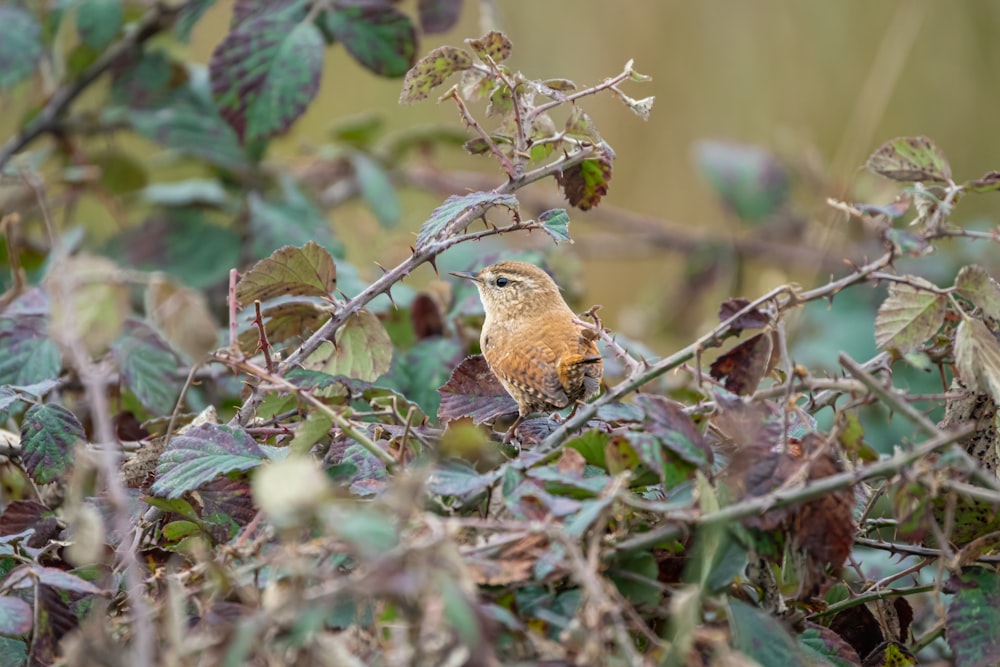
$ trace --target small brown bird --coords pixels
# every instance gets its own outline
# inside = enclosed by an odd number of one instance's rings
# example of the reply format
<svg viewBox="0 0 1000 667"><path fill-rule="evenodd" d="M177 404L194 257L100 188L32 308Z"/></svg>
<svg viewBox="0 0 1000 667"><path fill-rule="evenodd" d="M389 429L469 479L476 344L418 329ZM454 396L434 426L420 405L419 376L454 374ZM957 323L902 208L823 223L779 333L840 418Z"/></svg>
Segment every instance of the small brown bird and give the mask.
<svg viewBox="0 0 1000 667"><path fill-rule="evenodd" d="M516 261L501 261L474 273L455 272L451 275L471 280L476 284L486 313L481 334L481 349L490 368L518 405L520 414L505 436L505 442L511 438L517 426L532 412L561 409L594 395L599 389L603 368L593 332L574 322L576 316L565 302L556 284L546 272L534 265Z"/></svg>

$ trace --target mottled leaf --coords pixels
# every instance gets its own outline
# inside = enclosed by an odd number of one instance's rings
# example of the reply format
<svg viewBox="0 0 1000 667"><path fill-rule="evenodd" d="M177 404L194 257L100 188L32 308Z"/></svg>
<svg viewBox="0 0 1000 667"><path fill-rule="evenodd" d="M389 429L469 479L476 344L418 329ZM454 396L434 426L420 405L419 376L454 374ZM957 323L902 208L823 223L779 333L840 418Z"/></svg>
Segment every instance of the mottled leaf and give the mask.
<svg viewBox="0 0 1000 667"><path fill-rule="evenodd" d="M239 428L210 424L204 424L171 439L165 451L160 455L156 471L156 478L151 491L156 495L170 499L177 498L187 492L198 488L219 476L230 472L251 470L269 458L248 433Z"/></svg>
<svg viewBox="0 0 1000 667"><path fill-rule="evenodd" d="M963 382L973 392L990 394L994 401L1000 404L1000 343L983 322L978 319L963 315L962 320L956 328L954 348L956 361L955 365Z"/></svg>
<svg viewBox="0 0 1000 667"><path fill-rule="evenodd" d="M956 291L964 297L968 299L987 316L996 320L1000 321L1000 285L984 268L974 265L962 267L957 276L955 282Z"/></svg>
<svg viewBox="0 0 1000 667"><path fill-rule="evenodd" d="M317 370L332 375L340 375L372 382L389 370L393 351L391 341L383 325L376 316L366 311L361 311L349 317L336 332L335 341L326 341L319 348L303 361L302 366L308 370Z"/></svg>
<svg viewBox="0 0 1000 667"><path fill-rule="evenodd" d="M444 423L468 416L477 424L519 411L516 403L490 369L483 355L474 355L465 359L456 367L447 383L438 389L441 396L441 403L438 412L438 420Z"/></svg>
<svg viewBox="0 0 1000 667"><path fill-rule="evenodd" d="M347 50L356 61L377 75L388 77L402 77L414 63L417 45L415 28L410 18L391 5L375 4L376 5L338 6L323 14L324 26Z"/></svg>
<svg viewBox="0 0 1000 667"><path fill-rule="evenodd" d="M493 61L498 63L504 61L510 56L512 49L512 43L504 34L496 31L491 31L481 38L477 39L469 39L465 40L472 51L483 60L491 59Z"/></svg>
<svg viewBox="0 0 1000 667"><path fill-rule="evenodd" d="M176 372L180 364L177 357L151 328L141 322L133 320L126 323L124 334L111 347L121 371L124 383L153 415L168 415L173 409L180 392L180 385Z"/></svg>
<svg viewBox="0 0 1000 667"><path fill-rule="evenodd" d="M222 115L244 142L270 138L287 130L304 111L318 90L323 63L324 38L312 22L301 21L301 14L297 6L286 10L261 14L237 26L214 50L209 66L215 100Z"/></svg>
<svg viewBox="0 0 1000 667"><path fill-rule="evenodd" d="M941 328L943 323L947 305L947 297L925 289L917 289L908 283L892 283L889 288L889 295L879 308L875 323L875 341L880 350L896 349L904 353L917 349ZM914 281L920 280L910 277Z"/></svg>
<svg viewBox="0 0 1000 667"><path fill-rule="evenodd" d="M82 42L95 49L104 49L115 37L121 28L124 16L121 0L80 0L77 5L76 26Z"/></svg>
<svg viewBox="0 0 1000 667"><path fill-rule="evenodd" d="M826 661L835 667L860 667L861 659L855 649L830 628L807 621L806 628L798 637L799 644L805 650L806 654L820 661Z"/></svg>
<svg viewBox="0 0 1000 667"><path fill-rule="evenodd" d="M441 85L451 74L469 69L473 64L472 58L465 50L449 46L443 46L435 49L419 60L406 74L399 100L400 104L410 104L427 98L431 90Z"/></svg>
<svg viewBox="0 0 1000 667"><path fill-rule="evenodd" d="M612 171L611 160L607 157L587 159L556 174L556 179L570 205L585 211L597 206L602 198L608 191L608 183L611 179Z"/></svg>
<svg viewBox="0 0 1000 667"><path fill-rule="evenodd" d="M980 178L963 183L962 187L967 191L980 193L1000 190L1000 171L990 171Z"/></svg>
<svg viewBox="0 0 1000 667"><path fill-rule="evenodd" d="M738 395L753 395L771 364L773 345L772 336L768 333L760 333L744 341L718 357L710 366L710 375L717 380L725 380L724 385L727 390Z"/></svg>
<svg viewBox="0 0 1000 667"><path fill-rule="evenodd" d="M445 32L454 26L458 20L463 0L418 0L418 13L422 32L426 34L433 34Z"/></svg>
<svg viewBox="0 0 1000 667"><path fill-rule="evenodd" d="M733 637L732 641L735 648L762 665L781 665L785 667L806 667L807 665L801 649L778 620L760 610L733 598L728 599L729 623Z"/></svg>
<svg viewBox="0 0 1000 667"><path fill-rule="evenodd" d="M417 245L420 246L438 237L454 221L462 215L472 210L477 211L479 218L490 208L497 206L504 206L517 215L517 198L511 194L501 194L490 192L477 192L464 195L455 195L448 197L442 205L435 209L428 220L423 223L417 238Z"/></svg>
<svg viewBox="0 0 1000 667"><path fill-rule="evenodd" d="M82 426L74 414L60 405L53 403L32 405L25 414L21 426L21 457L25 470L37 484L45 484L61 477L72 465L72 451L77 443L85 439L85 434Z"/></svg>
<svg viewBox="0 0 1000 667"><path fill-rule="evenodd" d="M953 576L947 586L956 593L948 608L946 619L946 639L955 655L955 663L964 667L989 667L1000 663L1000 577L995 570L979 567L970 567Z"/></svg>
<svg viewBox="0 0 1000 667"><path fill-rule="evenodd" d="M719 141L701 141L695 145L695 160L701 175L726 207L744 221L759 221L768 218L780 210L788 198L790 183L786 170L770 152L758 146Z"/></svg>
<svg viewBox="0 0 1000 667"><path fill-rule="evenodd" d="M245 306L257 300L265 301L279 296L306 296L331 297L336 285L336 267L331 256L324 248L311 241L300 248L286 246L277 250L269 257L261 260L242 276L236 287L236 300Z"/></svg>
<svg viewBox="0 0 1000 667"><path fill-rule="evenodd" d="M42 54L41 28L34 16L26 10L15 5L0 5L0 23L3 27L3 35L0 39L0 90L12 87L30 75Z"/></svg>
<svg viewBox="0 0 1000 667"><path fill-rule="evenodd" d="M923 135L913 137L901 137L888 141L878 148L868 159L865 166L871 171L894 180L910 182L936 182L947 183L951 178L951 170L947 160L938 147L928 138Z"/></svg>
<svg viewBox="0 0 1000 667"><path fill-rule="evenodd" d="M557 244L561 241L572 241L568 231L570 220L568 213L563 209L550 209L538 215L538 222L543 226L543 230L551 236Z"/></svg>

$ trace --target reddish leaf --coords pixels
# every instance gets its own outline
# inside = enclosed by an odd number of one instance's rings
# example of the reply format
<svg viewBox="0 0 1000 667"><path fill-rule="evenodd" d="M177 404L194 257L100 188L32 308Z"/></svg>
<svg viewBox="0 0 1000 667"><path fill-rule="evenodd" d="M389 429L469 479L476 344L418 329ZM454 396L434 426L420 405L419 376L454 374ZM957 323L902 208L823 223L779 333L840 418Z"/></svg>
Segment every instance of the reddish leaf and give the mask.
<svg viewBox="0 0 1000 667"><path fill-rule="evenodd" d="M606 153L598 158L585 160L556 174L556 179L566 198L571 205L582 210L588 210L598 205L602 198L608 191L608 184L612 175L612 157Z"/></svg>
<svg viewBox="0 0 1000 667"><path fill-rule="evenodd" d="M414 64L417 46L415 29L411 20L407 15L387 4L364 6L335 6L332 10L324 13L324 26L347 50L356 61L377 75L388 77L401 77Z"/></svg>
<svg viewBox="0 0 1000 667"><path fill-rule="evenodd" d="M447 383L437 390L441 396L441 404L438 411L438 419L443 423L464 417L471 417L476 425L501 416L516 413L518 409L516 402L509 395L493 373L482 355L475 355L465 359L456 367Z"/></svg>
<svg viewBox="0 0 1000 667"><path fill-rule="evenodd" d="M426 34L442 33L453 27L459 18L462 0L418 0L418 13L422 31Z"/></svg>
<svg viewBox="0 0 1000 667"><path fill-rule="evenodd" d="M439 336L443 335L444 325L441 310L434 299L426 293L420 293L414 299L410 308L410 316L415 335L420 339Z"/></svg>
<svg viewBox="0 0 1000 667"><path fill-rule="evenodd" d="M725 380L725 389L739 395L750 395L754 393L770 367L773 347L772 337L764 332L754 336L733 348L728 352L722 355L711 364L710 371L712 377L718 380Z"/></svg>
<svg viewBox="0 0 1000 667"><path fill-rule="evenodd" d="M44 505L34 500L17 500L8 504L0 517L0 536L4 537L21 533L28 530L34 530L34 534L27 540L27 545L32 548L42 548L58 535L60 531L59 524L52 511Z"/></svg>
<svg viewBox="0 0 1000 667"><path fill-rule="evenodd" d="M760 309L754 309L742 315L731 324L731 327L738 330L763 328L769 324L772 319ZM720 322L725 322L749 305L750 301L744 298L730 298L721 304L719 311L719 318Z"/></svg>

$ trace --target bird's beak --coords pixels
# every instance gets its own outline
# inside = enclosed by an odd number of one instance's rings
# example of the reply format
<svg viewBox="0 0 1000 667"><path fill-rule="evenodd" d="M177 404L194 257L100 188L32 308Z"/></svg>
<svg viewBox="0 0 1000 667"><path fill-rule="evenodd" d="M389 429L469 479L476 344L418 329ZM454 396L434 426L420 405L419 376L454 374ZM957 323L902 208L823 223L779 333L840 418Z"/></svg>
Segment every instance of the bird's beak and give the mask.
<svg viewBox="0 0 1000 667"><path fill-rule="evenodd" d="M466 272L448 272L452 275L461 278L470 280L474 282L479 282L480 280L477 274Z"/></svg>

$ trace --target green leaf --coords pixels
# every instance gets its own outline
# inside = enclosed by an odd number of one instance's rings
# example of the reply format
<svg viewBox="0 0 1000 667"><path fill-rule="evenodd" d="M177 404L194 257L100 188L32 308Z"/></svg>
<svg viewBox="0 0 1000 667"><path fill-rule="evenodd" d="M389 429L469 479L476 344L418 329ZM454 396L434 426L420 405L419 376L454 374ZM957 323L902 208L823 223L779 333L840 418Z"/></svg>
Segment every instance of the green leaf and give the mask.
<svg viewBox="0 0 1000 667"><path fill-rule="evenodd" d="M121 0L81 0L77 6L76 25L82 42L95 49L103 49L114 39L120 30L123 22L123 11Z"/></svg>
<svg viewBox="0 0 1000 667"><path fill-rule="evenodd" d="M990 171L981 178L966 182L962 184L962 188L967 191L979 193L990 192L1000 190L1000 172L996 171Z"/></svg>
<svg viewBox="0 0 1000 667"><path fill-rule="evenodd" d="M414 63L417 45L415 28L410 18L390 5L336 6L323 14L324 28L341 42L356 61L377 75L388 77L402 77Z"/></svg>
<svg viewBox="0 0 1000 667"><path fill-rule="evenodd" d="M0 318L0 385L29 385L58 377L61 365L61 354L57 345L48 338L46 318L34 316L20 316L15 319L11 318Z"/></svg>
<svg viewBox="0 0 1000 667"><path fill-rule="evenodd" d="M571 439L566 443L566 447L574 449L582 455L587 464L603 469L607 470L607 463L605 457L606 450L610 437L607 433L595 429L587 432L578 437Z"/></svg>
<svg viewBox="0 0 1000 667"><path fill-rule="evenodd" d="M939 148L928 138L924 136L895 138L881 145L868 159L865 166L868 170L894 180L909 182L935 182L946 183L951 180L951 170L947 160Z"/></svg>
<svg viewBox="0 0 1000 667"><path fill-rule="evenodd" d="M1000 577L995 570L979 567L968 567L948 581L948 587L956 593L948 609L946 619L946 639L955 655L955 664L971 667L983 667L1000 664Z"/></svg>
<svg viewBox="0 0 1000 667"><path fill-rule="evenodd" d="M144 323L133 320L126 323L124 335L112 344L112 351L120 367L124 383L150 412L156 415L165 415L172 412L180 392L180 386L175 374L180 364L177 357L154 331Z"/></svg>
<svg viewBox="0 0 1000 667"><path fill-rule="evenodd" d="M30 407L25 414L21 426L22 462L26 471L37 484L44 484L59 478L70 468L72 461L72 450L77 443L85 439L84 429L74 414L58 404L37 404Z"/></svg>
<svg viewBox="0 0 1000 667"><path fill-rule="evenodd" d="M295 429L295 434L292 440L288 445L293 454L307 455L316 443L327 436L332 426L332 419L324 413L318 412L310 412L305 420L300 422Z"/></svg>
<svg viewBox="0 0 1000 667"><path fill-rule="evenodd" d="M28 663L27 645L22 641L9 637L4 637L0 636L0 664L14 666L20 666Z"/></svg>
<svg viewBox="0 0 1000 667"><path fill-rule="evenodd" d="M186 43L190 41L190 34L194 27L207 10L215 4L216 0L190 0L183 5L177 17L174 27L174 33L179 41Z"/></svg>
<svg viewBox="0 0 1000 667"><path fill-rule="evenodd" d="M205 212L196 208L183 207L156 211L139 226L125 231L111 238L102 251L104 255L116 258L132 267L147 271L163 271L183 280L193 288L202 289L219 284L226 279L230 268L240 263L240 237L232 230L209 222Z"/></svg>
<svg viewBox="0 0 1000 667"><path fill-rule="evenodd" d="M110 150L91 157L92 164L101 170L99 182L111 195L123 195L144 188L148 183L148 173L143 163L132 156L118 151Z"/></svg>
<svg viewBox="0 0 1000 667"><path fill-rule="evenodd" d="M221 475L232 472L249 470L269 459L249 434L239 428L210 424L204 424L172 439L160 457L156 471L157 478L152 487L153 494L170 499L176 498L203 485Z"/></svg>
<svg viewBox="0 0 1000 667"><path fill-rule="evenodd" d="M337 536L349 542L366 558L375 558L384 555L399 543L399 534L391 519L387 516L372 509L357 507L348 511L340 512L329 527Z"/></svg>
<svg viewBox="0 0 1000 667"><path fill-rule="evenodd" d="M30 632L33 626L33 611L31 605L17 597L3 595L0 599L0 635L25 635Z"/></svg>
<svg viewBox="0 0 1000 667"><path fill-rule="evenodd" d="M171 59L170 55L163 49L148 50L144 49L137 59L131 59L112 70L111 100L117 105L133 109L161 109L176 98L182 99L187 90L183 87L187 82L183 69Z"/></svg>
<svg viewBox="0 0 1000 667"><path fill-rule="evenodd" d="M756 221L768 218L781 209L788 197L790 184L786 171L771 153L761 147L720 141L702 141L695 146L695 159L700 173L726 207L743 220Z"/></svg>
<svg viewBox="0 0 1000 667"><path fill-rule="evenodd" d="M802 651L780 622L756 608L733 598L728 598L729 621L733 637L734 647L762 665L781 665L785 667L807 667Z"/></svg>
<svg viewBox="0 0 1000 667"><path fill-rule="evenodd" d="M541 213L538 217L538 222L542 224L544 231L550 235L557 244L561 241L568 241L572 242L568 229L570 221L569 215L565 209L552 209Z"/></svg>
<svg viewBox="0 0 1000 667"><path fill-rule="evenodd" d="M176 542L186 537L198 534L200 531L198 524L191 521L183 520L179 520L168 523L162 528L162 534L165 539L171 542Z"/></svg>
<svg viewBox="0 0 1000 667"><path fill-rule="evenodd" d="M597 206L602 198L608 191L608 184L612 175L612 165L610 157L605 156L598 158L585 160L556 174L556 179L566 198L572 206L585 211Z"/></svg>
<svg viewBox="0 0 1000 667"><path fill-rule="evenodd" d="M406 74L399 100L399 104L410 104L427 98L431 90L441 85L448 77L457 72L472 68L473 59L465 50L449 46L443 46L435 49L419 60Z"/></svg>
<svg viewBox="0 0 1000 667"><path fill-rule="evenodd" d="M1000 343L982 321L963 314L962 320L956 328L954 348L956 367L962 380L971 391L978 393L989 393L995 402L1000 403Z"/></svg>
<svg viewBox="0 0 1000 667"><path fill-rule="evenodd" d="M467 498L478 494L484 491L499 479L504 470L502 467L484 474L478 471L469 463L463 460L452 459L440 463L431 473L428 479L428 487L431 492L437 495Z"/></svg>
<svg viewBox="0 0 1000 667"><path fill-rule="evenodd" d="M336 286L336 267L330 254L322 247L311 241L300 248L286 246L277 250L269 257L261 260L243 276L237 284L235 294L237 301L243 305L250 305L256 300L264 301L280 296L313 296L330 298Z"/></svg>
<svg viewBox="0 0 1000 667"><path fill-rule="evenodd" d="M516 215L518 203L516 197L511 194L499 194L491 192L477 192L464 195L454 195L447 198L443 204L433 211L429 219L422 224L417 240L417 246L423 245L437 238L451 223L462 215L472 210L476 211L478 218L493 206L504 206ZM456 232L460 230L450 230Z"/></svg>
<svg viewBox="0 0 1000 667"><path fill-rule="evenodd" d="M352 162L362 198L367 206L372 212L381 226L390 229L397 226L401 217L401 208L397 193L388 174L379 163L364 153L357 152L352 155Z"/></svg>
<svg viewBox="0 0 1000 667"><path fill-rule="evenodd" d="M986 315L996 320L1000 320L1000 286L986 270L976 265L970 265L962 268L957 275L955 282L956 291L964 297L968 299Z"/></svg>
<svg viewBox="0 0 1000 667"><path fill-rule="evenodd" d="M366 311L361 311L350 316L336 332L335 341L326 341L302 363L303 369L316 370L332 375L340 375L372 382L389 370L393 351L391 341L383 325L376 316Z"/></svg>
<svg viewBox="0 0 1000 667"><path fill-rule="evenodd" d="M834 667L856 667L861 664L861 660L854 648L835 632L829 628L806 621L806 628L798 637L798 642L808 656L819 661L826 661Z"/></svg>
<svg viewBox="0 0 1000 667"><path fill-rule="evenodd" d="M449 370L453 366L456 359L460 359L464 351L461 345L454 339L437 337L421 340L412 348L394 358L390 371L379 380L379 385L394 389L418 405L425 414L437 415L441 402L441 395L437 389L448 381L450 375Z"/></svg>
<svg viewBox="0 0 1000 667"><path fill-rule="evenodd" d="M249 159L232 127L224 120L210 99L198 93L194 85L175 95L168 106L152 110L133 111L128 114L128 120L136 132L147 139L183 154L203 159L214 165L230 169L238 169L248 167Z"/></svg>
<svg viewBox="0 0 1000 667"><path fill-rule="evenodd" d="M41 40L41 27L33 15L18 7L10 5L0 5L0 26L3 26L0 41L0 90L12 87L30 75L43 52Z"/></svg>
<svg viewBox="0 0 1000 667"><path fill-rule="evenodd" d="M947 305L947 297L922 288L918 289L906 283L894 283L890 285L888 297L879 308L875 323L875 339L877 347L883 350L896 349L904 353L917 349L939 330L943 324ZM909 276L910 281L919 281L920 279Z"/></svg>
<svg viewBox="0 0 1000 667"><path fill-rule="evenodd" d="M286 131L305 110L318 90L323 63L324 44L322 34L313 23L300 20L301 15L298 6L282 11L261 14L237 26L214 50L209 66L215 100L223 117L233 128L243 142L266 139Z"/></svg>
<svg viewBox="0 0 1000 667"><path fill-rule="evenodd" d="M248 196L253 255L258 258L268 257L275 249L288 245L300 247L312 240L328 250L335 257L343 257L343 249L334 237L327 218L299 188L292 178L285 176L281 181L281 192L279 197L272 196L266 199L256 192L251 192Z"/></svg>
<svg viewBox="0 0 1000 667"><path fill-rule="evenodd" d="M619 557L610 569L608 575L623 596L635 606L646 605L652 607L659 604L662 595L657 585L659 574L659 570L657 562L651 553L644 551L639 551ZM628 575L637 575L647 578L649 582L636 581L633 577Z"/></svg>

